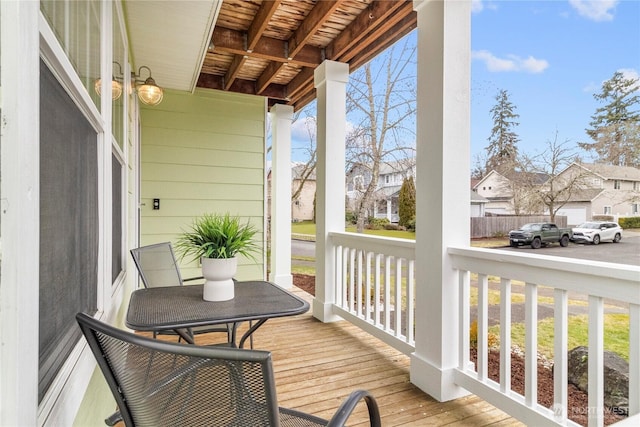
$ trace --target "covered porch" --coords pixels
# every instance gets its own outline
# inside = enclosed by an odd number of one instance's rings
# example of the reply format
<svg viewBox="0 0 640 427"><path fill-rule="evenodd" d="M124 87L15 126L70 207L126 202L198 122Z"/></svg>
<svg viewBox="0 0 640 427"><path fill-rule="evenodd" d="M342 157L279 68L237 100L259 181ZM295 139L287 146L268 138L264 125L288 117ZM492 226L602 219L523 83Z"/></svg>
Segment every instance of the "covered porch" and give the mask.
<svg viewBox="0 0 640 427"><path fill-rule="evenodd" d="M628 302L630 378L629 395L630 426L640 414L640 267L601 263L583 264L536 255L513 254L469 248L469 176L469 131L470 1L401 1L353 2L315 2L309 20L282 42L265 33L268 20L286 1L228 2L250 26L245 32L214 33L223 1L155 2L157 8L124 14L122 2L96 1L87 18L94 32L77 34L64 25L75 9L68 7L51 24L39 7L79 2L1 2L2 36L2 240L0 425L100 425L114 402L83 340L76 341L49 387L39 391L39 320L49 301L40 301L47 282L40 277L41 215L40 147L48 135L40 135L41 107L40 68L46 68L87 122L97 148L89 169L95 169L95 227L91 309L102 320L122 327L129 296L139 283L127 250L142 244L175 239L182 225L205 209L230 207L263 227L262 244L266 252L265 175L267 114L272 115L273 178L270 280L291 290L290 249L290 129L293 109L316 97L318 122L316 293L308 316L268 323L258 336L257 347L274 351L281 404L323 414L355 385L372 390L380 400L387 425L501 424L570 425L566 396L567 305L571 291L588 295L590 339L589 425L603 425L603 306L608 298ZM345 86L352 69L415 27L418 35L417 124L417 229L415 242L344 234L344 188ZM553 288L556 325L557 378L554 410L537 405L536 368L538 288ZM526 281L527 385L524 395L513 394L509 383L511 281ZM164 103L158 107L141 106L133 92L119 100L96 96L94 83L106 94L118 59L126 75L139 73L143 65L153 70L157 83L167 85ZM487 378L489 281L496 276L501 283L501 382ZM205 7L194 62L180 70L171 67L174 56L188 51L178 27L140 20L143 16L180 23L184 5ZM339 34L326 49L305 49L306 38L340 6L358 10L357 26ZM81 40L98 53L98 62L76 69L71 47ZM470 364L471 306L478 307L478 370ZM270 61L252 81L242 67L256 51ZM244 263L239 279L267 276L266 256L256 264ZM288 81L275 81L280 69L305 68ZM153 38L164 32L170 36L159 53ZM207 72L203 66L210 55L218 59ZM273 45L288 56L273 59ZM198 271L196 265L184 265L185 275ZM224 43L226 52L207 53ZM226 54L226 69L215 69ZM81 255L68 264L85 262ZM478 296L471 300L472 282ZM132 7L146 2L123 2ZM182 28L197 25L189 20ZM369 361L356 369L355 362Z"/></svg>

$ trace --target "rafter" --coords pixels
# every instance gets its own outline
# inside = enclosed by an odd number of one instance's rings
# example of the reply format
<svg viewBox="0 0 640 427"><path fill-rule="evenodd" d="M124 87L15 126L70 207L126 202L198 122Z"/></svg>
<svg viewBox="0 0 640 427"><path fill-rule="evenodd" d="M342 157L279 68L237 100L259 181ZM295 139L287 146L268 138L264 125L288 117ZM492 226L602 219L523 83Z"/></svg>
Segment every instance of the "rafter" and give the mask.
<svg viewBox="0 0 640 427"><path fill-rule="evenodd" d="M263 1L247 32L247 51L252 52L268 25L273 15L283 0L271 0L269 1Z"/></svg>
<svg viewBox="0 0 640 427"><path fill-rule="evenodd" d="M289 59L292 60L301 50L306 44L325 23L340 5L339 1L318 1L314 7L301 24L289 39L288 41L289 51Z"/></svg>
<svg viewBox="0 0 640 427"><path fill-rule="evenodd" d="M244 55L271 61L286 62L291 62L302 67L317 67L322 61L323 57L321 49L306 44L299 52L294 59L290 61L286 54L287 50L286 41L279 40L267 37L261 37L256 44L252 52L247 52L245 45L244 34L240 31L219 27L214 30L212 39L214 47L212 51Z"/></svg>

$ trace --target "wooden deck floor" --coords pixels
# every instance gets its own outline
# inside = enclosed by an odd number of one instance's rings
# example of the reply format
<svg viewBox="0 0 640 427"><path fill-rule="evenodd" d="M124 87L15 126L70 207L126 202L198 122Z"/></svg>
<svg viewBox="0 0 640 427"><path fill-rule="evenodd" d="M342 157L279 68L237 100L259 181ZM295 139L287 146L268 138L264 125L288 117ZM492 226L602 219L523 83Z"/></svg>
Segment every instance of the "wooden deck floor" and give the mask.
<svg viewBox="0 0 640 427"><path fill-rule="evenodd" d="M294 317L269 320L254 335L254 348L272 351L278 397L280 406L297 409L328 419L350 392L356 389L367 389L374 395L379 405L384 426L503 426L524 425L474 395L441 404L423 392L409 382L409 358L345 321L325 324L315 319L308 313ZM352 426L368 425L364 403L350 419ZM198 338L197 344L211 344L215 338L204 335ZM294 292L310 301L310 295L294 287Z"/></svg>

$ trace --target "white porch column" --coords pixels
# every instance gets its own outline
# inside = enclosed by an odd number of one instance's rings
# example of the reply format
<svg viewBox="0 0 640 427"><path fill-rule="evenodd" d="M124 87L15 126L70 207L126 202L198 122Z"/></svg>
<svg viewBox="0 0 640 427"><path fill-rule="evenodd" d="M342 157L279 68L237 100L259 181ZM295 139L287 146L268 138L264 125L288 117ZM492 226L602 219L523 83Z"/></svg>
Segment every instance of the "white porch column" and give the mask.
<svg viewBox="0 0 640 427"><path fill-rule="evenodd" d="M271 108L272 122L272 167L271 190L271 241L270 280L284 288L291 288L293 284L291 269L291 126L293 114L293 107L285 105L276 105Z"/></svg>
<svg viewBox="0 0 640 427"><path fill-rule="evenodd" d="M416 229L416 276L418 280L416 294L416 350L411 359L411 382L441 402L452 399L469 393L454 384L453 371L457 364L459 315L458 304L458 281L446 252L448 246L468 246L470 233L470 34L471 1L413 0L418 16L417 130Z"/></svg>
<svg viewBox="0 0 640 427"><path fill-rule="evenodd" d="M39 119L40 69L38 19L39 21L39 2L0 1L1 54L0 58L2 118L0 182L1 267L0 280L0 425L38 425L39 307Z"/></svg>
<svg viewBox="0 0 640 427"><path fill-rule="evenodd" d="M314 317L324 322L333 321L339 318L332 313L331 305L335 300L333 288L335 271L332 252L328 243L328 233L332 231L344 231L345 223L345 147L346 125L346 84L348 80L349 69L348 64L326 60L315 70L314 81L317 92L317 156L316 179L316 259L315 297L312 308Z"/></svg>

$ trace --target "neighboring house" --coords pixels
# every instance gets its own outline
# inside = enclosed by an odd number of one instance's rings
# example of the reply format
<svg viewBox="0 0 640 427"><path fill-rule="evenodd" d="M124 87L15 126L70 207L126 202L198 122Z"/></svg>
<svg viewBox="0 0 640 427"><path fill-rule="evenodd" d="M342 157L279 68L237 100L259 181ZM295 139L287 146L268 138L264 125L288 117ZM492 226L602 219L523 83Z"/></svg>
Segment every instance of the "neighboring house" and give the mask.
<svg viewBox="0 0 640 427"><path fill-rule="evenodd" d="M611 215L615 217L640 215L640 169L630 167L598 164L589 164L573 163L558 175L556 182L579 178L579 189L573 192L565 205L556 212L557 215L566 216L568 225L575 225L590 219L595 215ZM516 180L522 177L521 173L513 173L507 177L493 170L473 187L473 192L489 200L484 209L487 214L509 215L518 214L514 207L518 202L514 200L514 191L517 187ZM534 177L540 183L540 191L544 191L544 184L547 177L540 174ZM549 213L524 210L519 213ZM543 206L538 209L544 210Z"/></svg>
<svg viewBox="0 0 640 427"><path fill-rule="evenodd" d="M316 194L316 175L315 168L305 179L305 164L293 163L291 170L291 178L292 182L291 187L292 196L291 211L291 218L292 222L307 221L313 220L315 215L314 208L314 202ZM267 176L267 211L270 217L271 207L271 183L272 171L270 167ZM299 189L297 196L294 193Z"/></svg>
<svg viewBox="0 0 640 427"><path fill-rule="evenodd" d="M315 216L314 208L314 204L316 193L316 173L315 168L306 176L305 164L295 164L292 168L292 221L295 222L313 220ZM297 197L294 192L298 191Z"/></svg>
<svg viewBox="0 0 640 427"><path fill-rule="evenodd" d="M640 169L631 167L600 164L573 163L559 174L559 178L580 176L583 189L575 193L566 204L558 211L558 215L564 215L568 217L568 224L575 225L590 219L596 215L610 215L616 218L640 215Z"/></svg>
<svg viewBox="0 0 640 427"><path fill-rule="evenodd" d="M488 200L473 191L470 194L471 202L471 206L470 217L485 217L485 208Z"/></svg>
<svg viewBox="0 0 640 427"><path fill-rule="evenodd" d="M472 192L486 199L485 209L485 213L490 214L512 214L513 212L511 201L513 196L512 188L510 180L494 170L492 170L484 177L472 188Z"/></svg>
<svg viewBox="0 0 640 427"><path fill-rule="evenodd" d="M404 180L412 176L415 181L416 174L415 159L406 159L399 161L381 163L378 182L375 192L374 202L370 215L376 218L385 218L394 223L397 223L399 219L398 212L398 203L399 193ZM350 211L355 209L356 203L372 179L370 169L365 166L359 165L351 169L347 174L347 183L346 187L347 201L347 207Z"/></svg>

